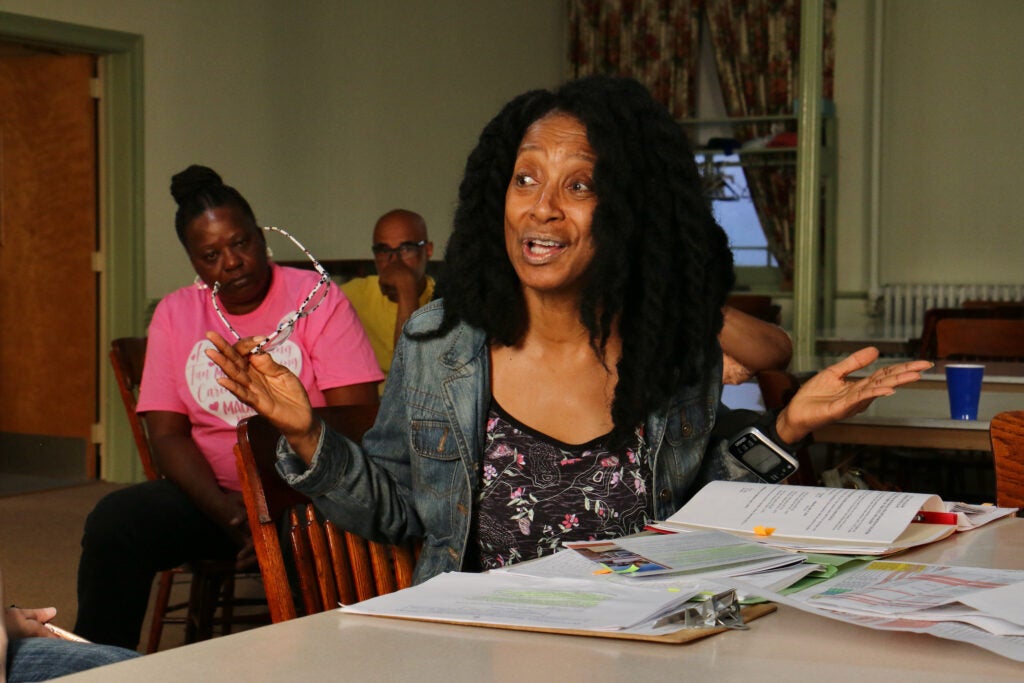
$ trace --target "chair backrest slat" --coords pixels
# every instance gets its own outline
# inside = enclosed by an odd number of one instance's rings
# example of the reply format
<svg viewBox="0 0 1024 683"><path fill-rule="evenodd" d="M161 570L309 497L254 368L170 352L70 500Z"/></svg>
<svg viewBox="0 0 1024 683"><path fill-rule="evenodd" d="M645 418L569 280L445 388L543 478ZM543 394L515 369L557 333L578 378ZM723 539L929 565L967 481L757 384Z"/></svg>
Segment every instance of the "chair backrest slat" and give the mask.
<svg viewBox="0 0 1024 683"><path fill-rule="evenodd" d="M357 535L345 532L344 535L349 556L354 568L362 568L362 571L353 571L353 579L356 591L357 600L361 601L377 596L376 583L374 579L367 540Z"/></svg>
<svg viewBox="0 0 1024 683"><path fill-rule="evenodd" d="M369 545L371 563L376 589L378 595L394 592L397 588L395 572L395 565L390 546L372 542Z"/></svg>
<svg viewBox="0 0 1024 683"><path fill-rule="evenodd" d="M338 607L338 593L334 576L333 564L323 527L317 516L313 505L306 505L304 511L305 523L304 530L307 535L313 554L314 565L316 572L319 599L321 611Z"/></svg>
<svg viewBox="0 0 1024 683"><path fill-rule="evenodd" d="M313 552L308 537L303 528L305 521L299 507L294 507L288 510L290 536L300 594L303 603L304 613L310 614L322 611L319 595ZM279 576L274 578L279 581ZM289 595L288 600L292 599Z"/></svg>
<svg viewBox="0 0 1024 683"><path fill-rule="evenodd" d="M123 402L142 466L147 479L156 480L161 476L152 456L144 423L136 411L138 391L141 382L147 343L147 337L124 337L112 340L109 356L120 395Z"/></svg>
<svg viewBox="0 0 1024 683"><path fill-rule="evenodd" d="M351 569L353 565L349 556L344 532L340 530L327 520L324 525L333 565L333 572L340 602L347 605L359 602Z"/></svg>

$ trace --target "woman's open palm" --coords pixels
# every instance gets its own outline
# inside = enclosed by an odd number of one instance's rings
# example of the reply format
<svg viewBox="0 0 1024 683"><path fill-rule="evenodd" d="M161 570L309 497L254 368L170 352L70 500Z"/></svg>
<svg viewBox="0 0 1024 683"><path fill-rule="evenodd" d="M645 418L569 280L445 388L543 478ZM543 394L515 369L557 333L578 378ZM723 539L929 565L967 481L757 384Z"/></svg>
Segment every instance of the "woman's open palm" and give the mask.
<svg viewBox="0 0 1024 683"><path fill-rule="evenodd" d="M794 443L815 430L827 424L863 412L876 398L892 395L897 387L919 380L920 373L934 365L929 361L918 360L899 363L881 368L864 378L855 380L847 379L848 375L869 365L878 358L879 351L871 346L860 350L823 370L805 382L786 408L780 413L777 426L780 437L790 443Z"/></svg>

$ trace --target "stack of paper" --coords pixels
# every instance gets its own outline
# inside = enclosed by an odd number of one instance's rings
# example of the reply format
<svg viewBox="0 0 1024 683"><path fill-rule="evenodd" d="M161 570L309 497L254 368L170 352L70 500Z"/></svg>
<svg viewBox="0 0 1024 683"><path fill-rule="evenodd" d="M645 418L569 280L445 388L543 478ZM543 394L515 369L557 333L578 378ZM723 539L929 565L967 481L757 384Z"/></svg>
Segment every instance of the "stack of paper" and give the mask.
<svg viewBox="0 0 1024 683"><path fill-rule="evenodd" d="M654 526L665 529L696 528L718 529L766 544L795 551L863 555L886 555L947 537L957 530L957 517L946 515L946 505L936 495L868 490L780 485L725 481L716 481L708 484L674 515ZM927 519L951 517L953 523L927 523Z"/></svg>
<svg viewBox="0 0 1024 683"><path fill-rule="evenodd" d="M544 578L496 572L481 574L451 572L439 575L417 586L345 607L344 612L450 622L601 631L625 630L654 623L663 617L680 611L685 603L697 594L696 588L690 592L658 590L620 583L567 578Z"/></svg>
<svg viewBox="0 0 1024 683"><path fill-rule="evenodd" d="M772 589L786 587L815 569L803 556L760 545L720 532L689 532L664 535L635 536L599 544L606 555L593 560L591 551L568 550L484 574L447 573L412 588L378 597L343 609L354 613L470 624L602 632L613 631L650 636L680 630L677 616L694 599L723 589L714 577L742 576ZM622 561L623 571L610 570L605 562L609 557ZM658 569L625 571L632 563L656 565Z"/></svg>
<svg viewBox="0 0 1024 683"><path fill-rule="evenodd" d="M957 531L961 532L975 529L994 520L1009 516L1017 512L1018 508L1006 508L989 505L975 505L959 502L945 502L946 510L957 515Z"/></svg>
<svg viewBox="0 0 1024 683"><path fill-rule="evenodd" d="M849 623L884 630L919 632L975 645L1019 661L1024 661L1024 570L1003 570L878 560L857 569L842 572L835 577L799 592L786 595L764 592L763 596L799 609ZM723 579L723 583L753 590L740 579Z"/></svg>

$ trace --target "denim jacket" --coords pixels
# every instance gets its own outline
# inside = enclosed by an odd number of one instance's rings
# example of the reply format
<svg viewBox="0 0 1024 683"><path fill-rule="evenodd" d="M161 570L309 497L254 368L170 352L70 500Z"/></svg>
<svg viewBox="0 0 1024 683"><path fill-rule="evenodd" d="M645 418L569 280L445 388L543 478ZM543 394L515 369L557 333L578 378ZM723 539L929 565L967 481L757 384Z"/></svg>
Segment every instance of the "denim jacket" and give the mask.
<svg viewBox="0 0 1024 683"><path fill-rule="evenodd" d="M414 578L418 583L445 571L460 571L466 556L475 501L481 482L486 420L491 397L489 359L485 334L463 323L441 338L422 341L403 335L398 344L375 425L364 437L362 448L332 430L323 428L321 441L309 468L291 452L283 438L279 450L278 470L289 484L312 498L321 512L340 526L369 539L393 543L412 538L424 539ZM652 413L646 420L645 440L652 458L654 513L659 520L673 514L706 480L751 478L724 453L724 444L711 436L721 393L721 366L719 360L701 385L681 386L666 409ZM404 332L420 333L437 329L443 316L443 302L436 300L412 315Z"/></svg>

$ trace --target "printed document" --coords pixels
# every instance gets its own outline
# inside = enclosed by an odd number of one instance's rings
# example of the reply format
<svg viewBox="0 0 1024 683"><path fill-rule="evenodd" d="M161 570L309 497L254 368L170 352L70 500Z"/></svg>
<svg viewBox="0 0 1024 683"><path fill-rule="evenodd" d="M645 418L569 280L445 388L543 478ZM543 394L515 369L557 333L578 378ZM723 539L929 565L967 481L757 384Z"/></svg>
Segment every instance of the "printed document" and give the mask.
<svg viewBox="0 0 1024 683"><path fill-rule="evenodd" d="M761 596L805 611L848 623L883 630L918 632L972 644L1018 661L1024 661L1024 615L1020 606L1024 590L1024 570L1006 570L878 560L857 569L851 570L802 591L785 595L764 590ZM741 578L721 579L723 584L745 591L756 590Z"/></svg>
<svg viewBox="0 0 1024 683"><path fill-rule="evenodd" d="M783 485L715 480L706 485L685 505L667 520L653 525L659 528L701 528L722 530L769 545L796 551L867 555L884 555L938 540L956 532L956 524L915 523L921 512L945 512L945 504L936 495L884 491Z"/></svg>
<svg viewBox="0 0 1024 683"><path fill-rule="evenodd" d="M679 591L647 588L615 582L573 579L541 578L498 572L480 574L449 572L434 577L419 585L342 608L344 612L458 623L504 625L600 631L622 630L650 624L660 618L680 611L684 603L697 594L697 590Z"/></svg>

